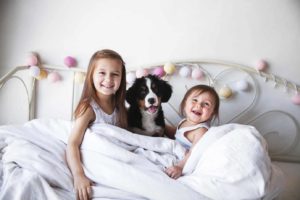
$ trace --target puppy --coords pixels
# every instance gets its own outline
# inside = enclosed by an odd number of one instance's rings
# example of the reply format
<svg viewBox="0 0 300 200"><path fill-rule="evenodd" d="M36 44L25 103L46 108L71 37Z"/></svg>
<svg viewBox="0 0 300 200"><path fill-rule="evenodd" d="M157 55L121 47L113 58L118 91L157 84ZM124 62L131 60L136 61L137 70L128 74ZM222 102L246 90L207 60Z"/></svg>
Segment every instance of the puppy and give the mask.
<svg viewBox="0 0 300 200"><path fill-rule="evenodd" d="M164 135L165 127L164 115L161 104L162 102L166 102L170 99L172 92L172 86L165 81L154 75L147 75L147 76L136 79L132 86L127 90L126 95L126 100L129 104L128 115L128 124L129 128L132 132L144 135L153 136L158 136L160 137Z"/></svg>

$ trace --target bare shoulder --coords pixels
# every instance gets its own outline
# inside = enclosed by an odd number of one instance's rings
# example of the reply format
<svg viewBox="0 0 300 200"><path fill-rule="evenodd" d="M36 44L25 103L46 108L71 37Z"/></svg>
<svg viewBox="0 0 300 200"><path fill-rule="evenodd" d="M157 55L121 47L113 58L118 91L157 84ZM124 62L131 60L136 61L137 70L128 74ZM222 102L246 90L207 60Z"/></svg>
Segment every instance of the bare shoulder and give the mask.
<svg viewBox="0 0 300 200"><path fill-rule="evenodd" d="M77 138L79 136L80 139L83 135L89 124L95 119L95 115L93 109L90 107L88 107L83 114L76 118L71 134L71 138L73 137Z"/></svg>
<svg viewBox="0 0 300 200"><path fill-rule="evenodd" d="M200 139L201 139L203 135L207 132L208 129L204 127L199 127L201 128L198 128L194 130L189 133L192 137L191 136L192 140L192 143L196 142Z"/></svg>
<svg viewBox="0 0 300 200"><path fill-rule="evenodd" d="M95 115L94 111L91 106L88 106L88 107L84 113L83 113L81 117L85 120L89 122L89 123L95 119Z"/></svg>

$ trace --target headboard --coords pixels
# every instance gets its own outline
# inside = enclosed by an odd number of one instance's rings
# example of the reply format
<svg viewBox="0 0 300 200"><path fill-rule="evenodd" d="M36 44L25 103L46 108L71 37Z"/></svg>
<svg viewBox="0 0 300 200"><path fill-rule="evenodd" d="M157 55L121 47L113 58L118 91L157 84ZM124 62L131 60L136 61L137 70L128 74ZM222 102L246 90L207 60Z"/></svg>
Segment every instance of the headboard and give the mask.
<svg viewBox="0 0 300 200"><path fill-rule="evenodd" d="M159 68L165 70L159 74L173 86L173 93L171 98L168 103L163 104L163 107L167 123L175 126L181 118L177 111L181 100L187 89L196 84L207 84L212 86L219 92L221 99L219 122L213 125L220 125L228 123L236 123L249 124L255 126L264 136L268 142L270 155L273 160L287 161L292 162L300 162L300 139L299 141L300 130L299 126L300 106L291 102L291 97L299 92L299 86L294 83L275 75L258 70L253 67L227 62L216 60L199 60L195 61L182 61L163 64L158 64L141 67L127 72L128 88L134 79L133 77L142 75L148 73L152 73L156 74ZM0 79L0 107L1 111L0 120L0 124L19 124L35 118L60 118L68 120L72 120L72 114L82 91L82 79L86 69L78 68L71 68L60 66L42 65L41 68L49 73L58 71L61 81L52 82L47 79L39 80L30 75L30 71L29 66L21 66L15 68Z"/></svg>

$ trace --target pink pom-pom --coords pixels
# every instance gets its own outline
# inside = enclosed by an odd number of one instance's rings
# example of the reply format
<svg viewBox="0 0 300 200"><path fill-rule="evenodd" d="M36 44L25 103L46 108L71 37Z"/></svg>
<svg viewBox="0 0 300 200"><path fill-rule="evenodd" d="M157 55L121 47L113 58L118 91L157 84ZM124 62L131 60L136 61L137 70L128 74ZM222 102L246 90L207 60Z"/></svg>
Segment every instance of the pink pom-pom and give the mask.
<svg viewBox="0 0 300 200"><path fill-rule="evenodd" d="M136 72L136 77L139 78L144 77L142 76L147 76L148 75L148 71L149 70L145 69L141 68L143 69L138 69Z"/></svg>
<svg viewBox="0 0 300 200"><path fill-rule="evenodd" d="M65 65L69 67L74 67L78 64L77 63L76 59L70 56L66 56L68 57L65 57L64 62Z"/></svg>
<svg viewBox="0 0 300 200"><path fill-rule="evenodd" d="M293 99L291 99L294 104L296 105L300 105L300 94L296 94L296 95L291 98Z"/></svg>
<svg viewBox="0 0 300 200"><path fill-rule="evenodd" d="M195 68L197 69L193 69L192 72L191 77L194 79L198 80L203 78L204 77L204 73L201 69Z"/></svg>
<svg viewBox="0 0 300 200"><path fill-rule="evenodd" d="M36 54L33 53L29 55L27 59L27 65L32 66L37 66L38 64L38 59Z"/></svg>
<svg viewBox="0 0 300 200"><path fill-rule="evenodd" d="M266 70L267 66L268 66L267 62L263 60L259 60L256 65L255 67L258 71L262 71Z"/></svg>
<svg viewBox="0 0 300 200"><path fill-rule="evenodd" d="M58 72L52 72L49 74L48 75L47 79L51 82L53 83L61 80L61 77Z"/></svg>
<svg viewBox="0 0 300 200"><path fill-rule="evenodd" d="M153 70L153 74L161 78L162 77L165 75L165 71L164 71L163 67L157 67Z"/></svg>

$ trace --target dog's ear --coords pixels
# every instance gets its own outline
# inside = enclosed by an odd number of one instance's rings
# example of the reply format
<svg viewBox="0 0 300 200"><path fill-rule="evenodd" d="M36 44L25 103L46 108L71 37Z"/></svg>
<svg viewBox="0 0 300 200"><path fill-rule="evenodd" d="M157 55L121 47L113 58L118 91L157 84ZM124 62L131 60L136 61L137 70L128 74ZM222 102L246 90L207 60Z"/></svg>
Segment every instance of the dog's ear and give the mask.
<svg viewBox="0 0 300 200"><path fill-rule="evenodd" d="M170 98L172 94L172 87L167 81L161 80L160 81L160 87L159 85L161 96L161 101L163 102L167 102Z"/></svg>
<svg viewBox="0 0 300 200"><path fill-rule="evenodd" d="M126 101L131 105L135 103L135 90L133 84L126 92Z"/></svg>

